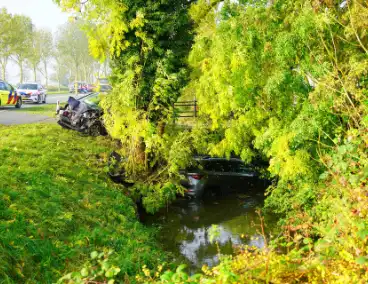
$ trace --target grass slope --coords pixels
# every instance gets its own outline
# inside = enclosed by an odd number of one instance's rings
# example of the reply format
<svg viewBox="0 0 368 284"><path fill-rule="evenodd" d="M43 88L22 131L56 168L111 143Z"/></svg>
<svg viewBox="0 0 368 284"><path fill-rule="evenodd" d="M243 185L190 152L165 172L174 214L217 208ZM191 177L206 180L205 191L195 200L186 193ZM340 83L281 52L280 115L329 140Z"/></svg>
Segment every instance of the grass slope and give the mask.
<svg viewBox="0 0 368 284"><path fill-rule="evenodd" d="M155 266L161 259L161 254L156 248L151 233L137 221L132 201L123 193L121 188L107 180L104 168L111 144L106 138L97 138L83 137L76 133L64 130L56 125L44 124L36 124L7 127L0 125L0 283L51 283L67 272L80 269L92 251L106 251L111 249L115 251L113 262L120 267L122 276L134 276L143 264L150 263Z"/></svg>

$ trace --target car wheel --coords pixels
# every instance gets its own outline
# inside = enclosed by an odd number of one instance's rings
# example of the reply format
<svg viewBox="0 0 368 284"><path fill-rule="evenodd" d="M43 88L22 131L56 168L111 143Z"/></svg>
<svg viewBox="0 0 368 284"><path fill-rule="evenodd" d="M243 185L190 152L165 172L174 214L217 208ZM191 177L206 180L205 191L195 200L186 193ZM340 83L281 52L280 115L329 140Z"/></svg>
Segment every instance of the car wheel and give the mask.
<svg viewBox="0 0 368 284"><path fill-rule="evenodd" d="M47 97L48 96L44 95L44 98L42 102L43 103L45 104L46 103L46 99Z"/></svg>
<svg viewBox="0 0 368 284"><path fill-rule="evenodd" d="M16 106L15 104L15 108L21 108L22 104L22 100L20 97L17 101Z"/></svg>

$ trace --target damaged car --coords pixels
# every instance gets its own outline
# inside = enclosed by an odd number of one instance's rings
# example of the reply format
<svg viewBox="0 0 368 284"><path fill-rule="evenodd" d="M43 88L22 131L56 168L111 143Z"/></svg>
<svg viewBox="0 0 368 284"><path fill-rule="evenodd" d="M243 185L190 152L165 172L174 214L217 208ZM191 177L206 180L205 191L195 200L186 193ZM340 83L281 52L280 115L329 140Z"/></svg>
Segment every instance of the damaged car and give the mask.
<svg viewBox="0 0 368 284"><path fill-rule="evenodd" d="M107 135L107 132L102 118L103 114L103 111L99 105L100 97L100 93L93 93L88 95L81 98L77 99L73 97L69 97L67 103L64 107L61 107L58 101L56 112L58 117L58 124L67 129L71 129L92 136Z"/></svg>

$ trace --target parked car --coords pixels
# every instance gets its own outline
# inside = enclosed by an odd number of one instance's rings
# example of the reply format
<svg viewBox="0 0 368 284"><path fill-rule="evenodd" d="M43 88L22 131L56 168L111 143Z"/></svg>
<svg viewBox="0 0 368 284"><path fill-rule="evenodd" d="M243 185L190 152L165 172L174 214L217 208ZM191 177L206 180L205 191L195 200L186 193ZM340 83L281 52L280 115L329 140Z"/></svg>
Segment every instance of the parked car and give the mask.
<svg viewBox="0 0 368 284"><path fill-rule="evenodd" d="M10 84L2 80L0 80L0 106L14 106L19 109L22 105L22 99L15 88Z"/></svg>
<svg viewBox="0 0 368 284"><path fill-rule="evenodd" d="M90 92L94 92L96 88L96 86L92 84L87 84L87 91Z"/></svg>
<svg viewBox="0 0 368 284"><path fill-rule="evenodd" d="M112 89L112 88L107 78L98 78L97 81L96 86L96 90L99 92L103 93L107 93L111 91Z"/></svg>
<svg viewBox="0 0 368 284"><path fill-rule="evenodd" d="M69 97L67 104L63 107L57 106L58 124L62 126L63 128L75 130L92 136L105 135L107 134L107 132L102 119L103 111L99 106L100 97L100 93L92 93L81 98L77 99L73 97Z"/></svg>
<svg viewBox="0 0 368 284"><path fill-rule="evenodd" d="M191 197L200 197L204 194L210 195L217 194L227 194L232 192L245 190L258 178L258 173L253 165L246 165L242 160L235 158L228 159L212 157L195 157L196 165L180 172L185 178L181 181L181 185L185 188L185 195Z"/></svg>
<svg viewBox="0 0 368 284"><path fill-rule="evenodd" d="M99 90L99 92L104 93L109 93L112 89L113 88L109 85L100 85Z"/></svg>
<svg viewBox="0 0 368 284"><path fill-rule="evenodd" d="M88 90L88 84L85 82L84 82L78 81L80 82L75 82L69 85L69 93L73 93L75 92L75 88L77 85L77 92L80 94L86 94L90 92L92 92Z"/></svg>
<svg viewBox="0 0 368 284"><path fill-rule="evenodd" d="M247 191L257 182L265 183L258 178L258 173L253 165L246 165L242 160L234 158L229 159L212 157L195 157L194 159L195 165L179 172L184 177L180 184L185 188L185 196L192 198L199 198L203 195L221 195L241 191ZM109 170L108 174L113 181L128 186L134 185L126 178L124 169L121 166L124 160L117 152L111 153L108 166Z"/></svg>
<svg viewBox="0 0 368 284"><path fill-rule="evenodd" d="M27 82L29 83L24 83L19 85L17 89L18 94L22 97L22 101L24 102L41 103L46 103L47 95L46 90L41 84L34 82Z"/></svg>

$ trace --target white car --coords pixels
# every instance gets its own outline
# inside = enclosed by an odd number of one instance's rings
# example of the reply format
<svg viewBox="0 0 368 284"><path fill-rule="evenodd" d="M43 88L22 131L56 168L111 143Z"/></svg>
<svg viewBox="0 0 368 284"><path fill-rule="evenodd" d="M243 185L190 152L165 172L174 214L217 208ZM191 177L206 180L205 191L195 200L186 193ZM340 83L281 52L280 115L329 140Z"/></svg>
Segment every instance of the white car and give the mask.
<svg viewBox="0 0 368 284"><path fill-rule="evenodd" d="M38 83L31 82L29 83L24 83L19 85L17 89L17 93L22 97L22 101L24 102L41 103L46 103L46 96L47 98L46 90L42 85Z"/></svg>

